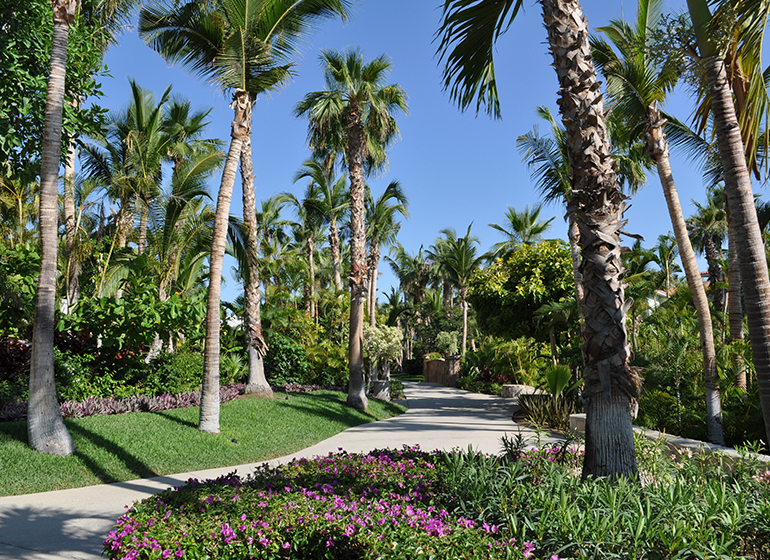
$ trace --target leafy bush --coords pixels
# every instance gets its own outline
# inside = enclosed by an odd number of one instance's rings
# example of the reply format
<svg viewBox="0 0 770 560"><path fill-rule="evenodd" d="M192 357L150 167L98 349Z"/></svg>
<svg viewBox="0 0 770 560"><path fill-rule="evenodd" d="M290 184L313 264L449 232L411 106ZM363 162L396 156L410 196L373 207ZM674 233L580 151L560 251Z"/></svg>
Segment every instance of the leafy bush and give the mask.
<svg viewBox="0 0 770 560"><path fill-rule="evenodd" d="M436 339L436 349L445 356L454 356L458 354L459 348L459 333L456 331L447 332L443 331L437 334Z"/></svg>
<svg viewBox="0 0 770 560"><path fill-rule="evenodd" d="M202 353L186 350L177 352L161 354L149 364L150 372L141 383L141 392L150 395L160 395L166 393L174 394L183 392L194 391L200 388L203 374L204 359ZM230 376L222 376L222 368L220 363L220 378L222 385L231 383ZM228 355L223 353L222 357Z"/></svg>
<svg viewBox="0 0 770 560"><path fill-rule="evenodd" d="M522 246L506 260L498 259L488 267L475 273L471 279L468 300L475 311L479 329L483 334L503 337L509 339L525 336L536 336L540 334L534 320L535 312L548 302L554 302L571 295L575 289L570 249L566 244L557 240Z"/></svg>
<svg viewBox="0 0 770 560"><path fill-rule="evenodd" d="M306 351L308 360L312 369L314 382L322 386L342 386L346 385L349 377L348 360L348 351L346 346L336 345L323 340L318 343L308 347Z"/></svg>
<svg viewBox="0 0 770 560"><path fill-rule="evenodd" d="M34 302L37 286L37 281L40 269L40 253L39 248L31 243L19 244L12 248L0 242L0 337L31 338L32 321L34 314Z"/></svg>
<svg viewBox="0 0 770 560"><path fill-rule="evenodd" d="M264 359L265 373L268 382L272 385L282 385L292 383L304 384L312 383L312 369L307 357L304 347L294 342L289 337L274 331L266 331L265 336L268 346L268 351Z"/></svg>

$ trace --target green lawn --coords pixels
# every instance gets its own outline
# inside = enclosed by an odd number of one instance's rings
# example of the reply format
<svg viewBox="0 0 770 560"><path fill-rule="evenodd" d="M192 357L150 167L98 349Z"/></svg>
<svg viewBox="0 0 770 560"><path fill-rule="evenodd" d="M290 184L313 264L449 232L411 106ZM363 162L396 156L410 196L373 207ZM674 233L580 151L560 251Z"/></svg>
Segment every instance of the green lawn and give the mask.
<svg viewBox="0 0 770 560"><path fill-rule="evenodd" d="M27 445L26 422L0 422L0 496L14 495L69 488L262 461L292 453L314 444L353 426L397 415L405 410L402 406L370 399L368 412L357 411L345 406L346 395L339 392L319 391L308 393L277 394L275 399L241 398L222 405L220 416L220 434L212 435L197 430L199 409L195 407L175 410L69 419L65 422L74 440L76 453L68 457L44 455L33 450Z"/></svg>

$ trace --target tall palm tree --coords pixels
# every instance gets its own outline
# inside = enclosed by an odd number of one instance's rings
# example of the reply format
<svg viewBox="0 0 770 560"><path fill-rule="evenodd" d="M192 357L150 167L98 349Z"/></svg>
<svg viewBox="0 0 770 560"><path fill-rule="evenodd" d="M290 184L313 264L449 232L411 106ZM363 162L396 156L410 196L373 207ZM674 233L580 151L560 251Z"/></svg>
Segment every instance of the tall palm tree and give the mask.
<svg viewBox="0 0 770 560"><path fill-rule="evenodd" d="M229 210L237 165L241 159L244 205L244 221L248 227L247 250L250 271L247 278L245 327L250 369L259 369L266 347L259 325L259 283L257 265L256 205L254 196L250 138L252 122L252 105L258 95L276 89L290 78L300 36L311 29L317 21L337 16L345 19L347 12L348 0L257 0L249 2L230 0L212 3L204 0L167 5L156 3L142 8L139 19L139 35L168 61L181 63L226 91L234 91L232 107L235 113L231 131L231 143L222 175L211 251L209 291L207 306L206 340L199 429L214 433L219 433L219 410L220 300L222 268L228 225Z"/></svg>
<svg viewBox="0 0 770 560"><path fill-rule="evenodd" d="M531 209L527 205L523 210L518 211L509 205L505 213L506 222L502 225L496 224L488 224L494 229L502 233L506 239L492 246L489 254L493 257L507 257L521 244L530 245L536 243L542 238L542 234L549 230L555 217L540 222L539 217L543 205L537 205Z"/></svg>
<svg viewBox="0 0 770 560"><path fill-rule="evenodd" d="M451 281L457 288L462 307L463 315L462 350L462 355L465 355L467 344L468 322L468 306L467 299L469 282L472 275L480 266L484 256L477 254L478 238L471 235L472 222L468 227L466 234L462 237L458 237L455 231L451 229L446 229L441 231L444 237L437 244L445 245L445 249L441 252L444 266L448 270Z"/></svg>
<svg viewBox="0 0 770 560"><path fill-rule="evenodd" d="M385 149L399 135L394 114L407 111L406 93L399 85L385 83L391 65L385 54L365 64L361 50L354 49L341 53L330 50L322 52L326 85L326 90L307 94L294 110L297 115L309 117L311 149L329 159L329 154L336 154L342 148L348 169L350 186L351 270L350 282L351 290L349 353L350 380L347 403L354 408L367 409L368 403L365 393L365 376L363 358L364 301L366 296L365 207L365 190L364 177L366 164L382 166L386 160Z"/></svg>
<svg viewBox="0 0 770 560"><path fill-rule="evenodd" d="M298 221L290 224L294 233L296 244L303 246L307 265L307 277L304 283L304 300L307 313L312 319L317 319L316 299L316 247L321 235L324 222L324 216L319 210L317 184L311 180L306 188L303 198L299 199L291 193L284 193L285 200L294 208Z"/></svg>
<svg viewBox="0 0 770 560"><path fill-rule="evenodd" d="M713 287L724 280L722 267L720 263L724 256L722 252L722 243L727 235L728 225L723 203L721 191L710 190L707 194L706 204L702 205L696 201L692 201L696 208L696 212L687 219L688 232L694 249L706 257L709 273L709 283ZM713 300L715 310L721 313L724 309L724 288L715 288Z"/></svg>
<svg viewBox="0 0 770 560"><path fill-rule="evenodd" d="M714 21L707 0L687 0L700 58L700 64L705 73L719 152L725 179L725 193L737 241L750 341L757 378L766 431L770 439L770 281L764 247L757 217L750 177L745 155L745 149L725 62L725 53L720 50L720 44L712 30ZM744 33L746 58L761 60L760 51L766 18L758 17L767 6L755 1L748 1L738 6L737 21L749 29ZM763 87L758 97L766 101L767 94Z"/></svg>
<svg viewBox="0 0 770 560"><path fill-rule="evenodd" d="M703 355L709 437L714 444L724 444L720 396L716 366L716 356L709 304L687 228L669 162L668 144L664 131L667 120L660 117L658 106L673 89L677 82L681 69L681 58L675 54L660 61L653 58L654 32L660 23L662 0L640 0L635 25L619 20L612 20L609 25L599 28L612 44L596 39L592 41L592 48L597 65L607 78L607 89L614 111L627 123L631 135L639 138L644 137L649 157L656 164L685 273L699 319L699 328Z"/></svg>
<svg viewBox="0 0 770 560"><path fill-rule="evenodd" d="M573 180L568 212L575 214L580 233L585 293L581 307L585 319L584 334L586 418L586 452L582 476L623 476L637 471L631 420L632 400L638 397L639 378L627 362L630 358L625 327L625 303L619 231L623 225L622 214L626 204L619 187L605 122L603 100L590 55L588 25L577 0L542 0L543 17L559 85L559 104L565 131ZM445 0L442 23L438 33L445 88L462 109L467 109L475 99L477 111L483 106L494 116L500 116L493 55L495 40L507 30L523 5L522 0Z"/></svg>
<svg viewBox="0 0 770 560"><path fill-rule="evenodd" d="M339 224L347 215L350 206L345 177L334 178L333 168L328 168L319 159L309 159L304 163L295 176L295 182L301 178L308 177L315 183L314 191L317 197L308 201L323 217L329 228L329 242L332 260L333 283L337 292L342 291L342 284L340 266L340 247Z"/></svg>
<svg viewBox="0 0 770 560"><path fill-rule="evenodd" d="M369 253L367 260L367 267L369 278L369 285L368 289L370 325L375 327L376 321L376 291L381 250L382 246L392 246L400 229L400 223L396 219L396 215L400 214L405 218L409 218L408 202L399 181L392 181L375 201L370 190L366 188L366 236Z"/></svg>

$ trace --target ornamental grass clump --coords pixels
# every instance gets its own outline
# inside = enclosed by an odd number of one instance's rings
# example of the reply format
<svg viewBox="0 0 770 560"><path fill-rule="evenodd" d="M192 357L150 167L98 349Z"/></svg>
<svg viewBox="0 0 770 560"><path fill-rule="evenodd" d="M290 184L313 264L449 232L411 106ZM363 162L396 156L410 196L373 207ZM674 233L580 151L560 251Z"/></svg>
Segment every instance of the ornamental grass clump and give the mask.
<svg viewBox="0 0 770 560"><path fill-rule="evenodd" d="M138 503L120 519L105 541L105 554L112 559L177 558L193 559L294 558L362 559L367 558L528 558L534 556L535 544L504 537L497 526L450 514L438 500L443 456L405 447L401 450L378 450L365 455L342 453L309 459L300 459L279 467L263 466L245 479L231 474L212 481L189 480L184 486L164 492Z"/></svg>

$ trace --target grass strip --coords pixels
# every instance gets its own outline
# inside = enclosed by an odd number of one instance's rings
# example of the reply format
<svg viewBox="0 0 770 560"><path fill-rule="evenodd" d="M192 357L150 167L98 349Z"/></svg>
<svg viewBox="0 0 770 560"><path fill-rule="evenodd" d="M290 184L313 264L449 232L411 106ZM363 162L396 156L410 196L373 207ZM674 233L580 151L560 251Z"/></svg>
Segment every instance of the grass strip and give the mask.
<svg viewBox="0 0 770 560"><path fill-rule="evenodd" d="M74 440L76 451L72 456L60 457L38 453L27 445L26 421L0 423L0 497L79 487L263 461L293 453L334 435L350 427L394 416L403 412L404 408L396 404L370 399L367 412L352 409L345 404L346 394L333 391L318 391L310 393L277 394L275 399L241 398L222 405L220 413L220 434L208 434L197 430L199 408L195 407L165 411L68 419L65 423Z"/></svg>

